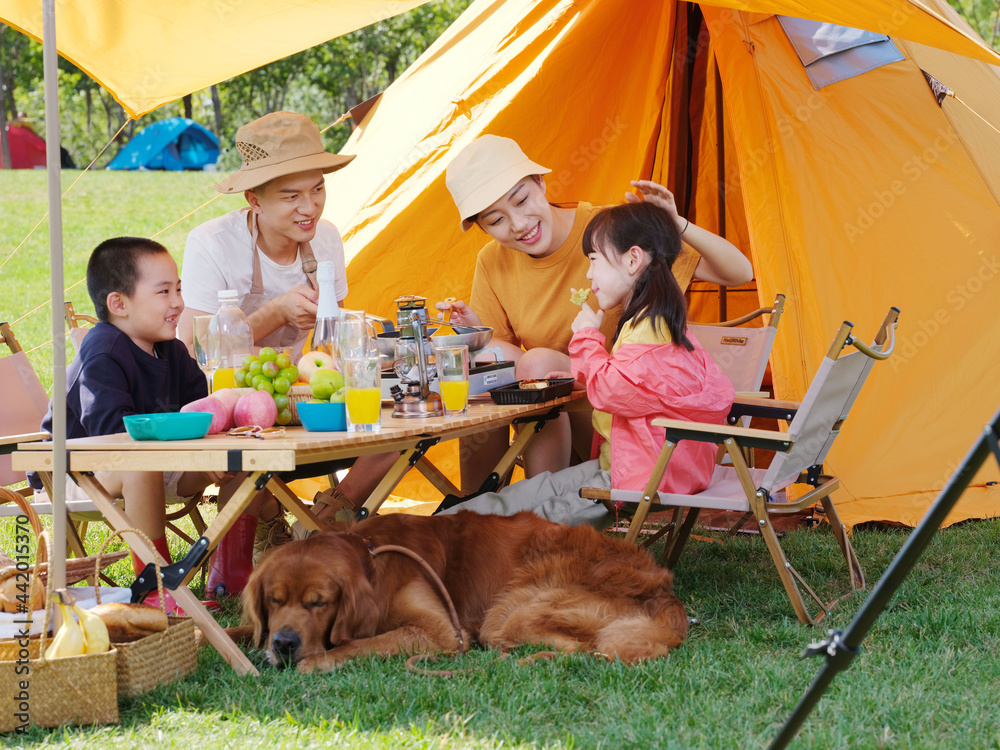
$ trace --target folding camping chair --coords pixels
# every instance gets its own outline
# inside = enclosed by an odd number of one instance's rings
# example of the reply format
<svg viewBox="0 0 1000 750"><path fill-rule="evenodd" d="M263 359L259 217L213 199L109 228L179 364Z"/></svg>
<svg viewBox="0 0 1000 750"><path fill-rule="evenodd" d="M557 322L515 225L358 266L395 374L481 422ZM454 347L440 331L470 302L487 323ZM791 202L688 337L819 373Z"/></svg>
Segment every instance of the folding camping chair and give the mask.
<svg viewBox="0 0 1000 750"><path fill-rule="evenodd" d="M0 322L0 334L12 354L0 359L0 382L4 382L4 402L0 412L0 435L7 439L9 448L17 443L43 439L44 434L40 432L40 426L48 408L48 397L35 372L9 324ZM0 460L0 486L8 487L26 481L25 473L12 471L10 455L1 455ZM67 543L68 550L80 557L86 556L75 526L68 524ZM22 511L14 505L0 505L0 517L16 515ZM33 503L33 510L42 515L52 513L51 503ZM30 500L34 494L30 486L12 491ZM88 508L66 507L69 515L71 510L93 510L91 503L84 503Z"/></svg>
<svg viewBox="0 0 1000 750"><path fill-rule="evenodd" d="M771 307L763 307L739 318L714 324L688 323L688 329L712 358L721 371L730 379L738 395L763 396L760 390L784 305L785 295L778 293ZM761 327L746 328L744 324L768 315L766 323ZM737 327L741 327L739 331L732 331Z"/></svg>
<svg viewBox="0 0 1000 750"><path fill-rule="evenodd" d="M820 501L849 568L852 587L864 588L864 575L830 496L839 485L839 479L823 473L823 462L875 361L890 357L895 341L894 330L900 310L891 308L870 348L852 335L853 323L843 323L801 403L739 398L730 416L730 426L661 419L652 420L654 425L665 427L665 444L644 492L583 488L580 496L602 501L612 510L625 506L634 506L634 517L625 540L635 542L645 516L653 508L689 508L682 524L673 524L666 529L665 561L669 568L675 565L701 508L751 512L766 542L795 613L803 623L815 624L829 609L788 562L769 518L773 514L792 513ZM723 445L733 466L716 466L709 488L692 496L656 492L679 440L695 440ZM786 433L737 427L735 422L748 414L790 420ZM776 450L776 454L767 470L748 467L741 449L754 447ZM798 586L802 586L823 610L817 618L810 616ZM793 501L787 499L786 489L796 483L813 488ZM850 345L858 351L842 353Z"/></svg>

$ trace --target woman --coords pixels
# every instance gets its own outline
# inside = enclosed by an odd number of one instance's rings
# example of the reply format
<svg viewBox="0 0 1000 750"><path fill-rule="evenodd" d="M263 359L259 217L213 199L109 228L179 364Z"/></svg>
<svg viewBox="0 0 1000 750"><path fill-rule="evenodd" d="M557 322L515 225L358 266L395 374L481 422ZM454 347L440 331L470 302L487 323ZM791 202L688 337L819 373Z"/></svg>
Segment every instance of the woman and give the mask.
<svg viewBox="0 0 1000 750"><path fill-rule="evenodd" d="M469 303L454 302L452 321L467 325L484 325L494 328L493 346L501 345L508 360L516 362L515 376L519 379L547 377L570 372L568 346L578 308L570 302L570 289L587 287L588 262L582 251L583 229L600 208L583 202L576 204L548 204L543 176L552 171L528 159L514 140L485 134L464 148L447 167L446 182L461 217L463 232L476 225L491 238L479 254ZM693 278L728 286L737 286L752 279L752 267L740 251L726 240L679 217L672 193L650 180L632 182L642 197L628 192L628 201L646 200L665 209L675 223L684 244L672 270L683 292ZM588 413L573 413L550 423L530 444L523 457L528 478L545 471L557 471L571 464L574 452L582 459L589 458L593 432ZM507 433L500 430L478 448L462 442L462 491L474 492L507 444ZM610 342L622 310L612 308L605 316L600 330Z"/></svg>

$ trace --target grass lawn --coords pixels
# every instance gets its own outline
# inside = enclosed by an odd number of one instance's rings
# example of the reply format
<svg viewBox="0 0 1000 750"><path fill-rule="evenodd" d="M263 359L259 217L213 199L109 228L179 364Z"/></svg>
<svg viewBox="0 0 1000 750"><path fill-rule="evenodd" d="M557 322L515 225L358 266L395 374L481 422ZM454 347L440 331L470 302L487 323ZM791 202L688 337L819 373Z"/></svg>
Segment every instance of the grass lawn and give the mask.
<svg viewBox="0 0 1000 750"><path fill-rule="evenodd" d="M84 279L88 257L95 246L108 237L127 235L150 237L218 195L211 186L223 176L209 173L123 172L94 171L87 173L63 200L63 244L65 289ZM49 255L49 224L46 219L22 246L26 237L48 211L46 173L38 170L0 170L0 265L0 280L3 292L0 296L0 321L13 323L41 305L45 306L13 325L14 332L29 358L47 391L51 393L52 370L51 323ZM210 205L155 238L166 246L180 264L187 233L200 223L240 206L244 199L240 196L221 196ZM72 301L77 312L94 313L84 282L66 292L62 300ZM62 172L62 189L64 193L81 173L68 170ZM67 338L67 359L72 359L72 347Z"/></svg>
<svg viewBox="0 0 1000 750"><path fill-rule="evenodd" d="M760 537L741 536L721 543L691 542L676 572L676 591L697 621L687 642L667 658L632 668L586 656L567 656L529 666L479 650L460 659L467 672L449 680L411 675L401 659L356 661L334 674L305 676L268 668L261 652L250 656L262 670L260 678L238 677L211 648L201 651L196 675L121 704L121 725L32 731L26 736L0 737L3 746L94 748L122 747L555 748L762 748L772 739L823 664L797 658L802 648L830 628L844 628L864 600L864 594L850 595L845 566L826 527L789 533L783 542L789 558L824 598L846 597L819 630L797 623ZM967 523L941 531L865 642L863 652L835 682L800 733L795 748L1000 748L1000 572L990 563L1000 545L1000 519ZM89 173L64 201L66 285L82 280L89 251L104 238L121 234L152 235L212 197L213 174ZM48 300L48 241L44 225L1 270L0 320L13 321ZM46 211L44 173L0 171L0 264L7 258ZM909 530L868 526L855 531L854 544L872 587L906 539ZM227 197L160 236L179 261L188 229L239 204L239 198ZM14 326L26 350L49 341L48 307ZM29 355L47 388L51 383L51 346L43 346ZM13 520L0 520L0 548L12 549ZM82 284L66 295L82 310L91 308ZM118 583L128 582L131 567L123 561L109 570ZM107 530L92 526L86 546L95 551ZM236 624L239 604L228 601L223 621ZM64 188L79 174L66 172ZM184 547L173 538L175 558Z"/></svg>
<svg viewBox="0 0 1000 750"><path fill-rule="evenodd" d="M120 726L32 730L28 736L0 738L12 746L93 748L126 747L387 747L726 748L767 746L821 666L821 660L799 660L800 650L829 627L845 628L865 595L849 595L818 630L796 622L760 537L738 537L719 544L692 541L676 572L676 591L698 622L687 641L668 658L632 668L586 656L567 656L529 666L482 651L471 652L458 663L469 671L450 680L408 674L403 659L357 661L333 674L305 676L268 668L261 652L250 656L262 671L261 678L238 677L211 648L202 651L196 675L121 704ZM1000 692L1000 573L989 563L1000 543L1000 520L967 523L941 531L865 642L861 655L838 677L793 744L795 748L1000 748L1000 722L995 701ZM789 533L783 542L790 558L827 598L847 594L846 571L826 528ZM869 527L856 530L855 546L873 586L905 540L908 530ZM123 584L130 571L124 561L109 570ZM0 523L0 546L8 547L12 522ZM229 601L224 624L236 624L239 606ZM92 527L87 546L94 550L106 531Z"/></svg>

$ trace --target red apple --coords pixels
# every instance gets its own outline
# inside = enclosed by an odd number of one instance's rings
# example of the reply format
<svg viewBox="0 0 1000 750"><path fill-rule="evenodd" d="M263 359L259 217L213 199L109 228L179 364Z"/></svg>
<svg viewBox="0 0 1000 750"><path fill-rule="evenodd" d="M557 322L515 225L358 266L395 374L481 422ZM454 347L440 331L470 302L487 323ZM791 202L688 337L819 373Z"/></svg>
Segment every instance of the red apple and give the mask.
<svg viewBox="0 0 1000 750"><path fill-rule="evenodd" d="M334 358L328 353L318 350L314 350L304 354L299 361L297 365L298 369L298 382L308 384L313 373L319 369L328 368L333 369L335 365Z"/></svg>
<svg viewBox="0 0 1000 750"><path fill-rule="evenodd" d="M181 412L210 412L213 416L208 434L214 434L230 430L234 425L234 410L240 394L233 389L221 389L212 395L187 404L180 409Z"/></svg>
<svg viewBox="0 0 1000 750"><path fill-rule="evenodd" d="M277 417L278 411L273 398L267 391L254 391L241 396L235 405L234 418L237 427L258 425L264 429L274 425Z"/></svg>

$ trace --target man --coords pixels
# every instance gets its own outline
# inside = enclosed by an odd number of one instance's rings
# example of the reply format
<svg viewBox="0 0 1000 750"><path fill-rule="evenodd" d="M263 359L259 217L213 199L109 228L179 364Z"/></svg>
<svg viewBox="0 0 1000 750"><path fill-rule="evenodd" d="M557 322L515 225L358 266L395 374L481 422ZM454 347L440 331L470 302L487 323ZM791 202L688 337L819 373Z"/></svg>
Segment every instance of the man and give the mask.
<svg viewBox="0 0 1000 750"><path fill-rule="evenodd" d="M243 160L240 169L215 186L220 193L243 192L248 206L201 224L189 233L183 261L182 288L187 306L179 321L178 336L192 349L192 316L217 313L219 290L237 290L240 309L247 315L257 347L291 348L296 360L316 319L318 290L315 274L318 261L333 261L336 273L335 287L339 306L347 295L344 248L337 227L322 218L326 198L325 175L342 168L355 158L326 152L317 126L305 115L282 111L269 114L239 128L234 143ZM279 506L267 491L261 492L218 546L211 565L207 593L211 598L218 591L233 595L240 593L252 569L252 558L258 559L266 547L288 540L288 528ZM326 503L335 511L362 504L396 456L392 454L360 458L363 471L352 471L335 492L317 497L317 510Z"/></svg>

